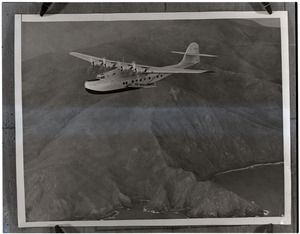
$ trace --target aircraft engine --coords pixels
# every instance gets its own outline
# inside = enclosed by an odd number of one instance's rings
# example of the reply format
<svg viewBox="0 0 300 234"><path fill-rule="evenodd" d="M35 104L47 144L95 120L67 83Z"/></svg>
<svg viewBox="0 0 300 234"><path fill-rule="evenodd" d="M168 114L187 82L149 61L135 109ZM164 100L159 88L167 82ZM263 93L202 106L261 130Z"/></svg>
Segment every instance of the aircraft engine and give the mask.
<svg viewBox="0 0 300 234"><path fill-rule="evenodd" d="M123 70L127 70L125 71L131 70L131 65L126 64L124 65L123 66Z"/></svg>
<svg viewBox="0 0 300 234"><path fill-rule="evenodd" d="M96 61L92 63L94 63L94 66L99 66L103 63L100 61Z"/></svg>
<svg viewBox="0 0 300 234"><path fill-rule="evenodd" d="M118 62L116 66L116 67L122 71L125 70L123 68L123 64L120 62Z"/></svg>
<svg viewBox="0 0 300 234"><path fill-rule="evenodd" d="M101 63L101 65L105 68L111 68L115 66L115 64L107 61L104 59L103 60Z"/></svg>
<svg viewBox="0 0 300 234"><path fill-rule="evenodd" d="M137 67L136 70L137 73L144 73L146 70L146 68Z"/></svg>
<svg viewBox="0 0 300 234"><path fill-rule="evenodd" d="M106 66L107 68L111 68L115 66L113 63L108 63L107 61Z"/></svg>
<svg viewBox="0 0 300 234"><path fill-rule="evenodd" d="M108 65L105 58L104 58L101 63L101 65L105 68L107 68L107 64Z"/></svg>
<svg viewBox="0 0 300 234"><path fill-rule="evenodd" d="M133 61L132 66L132 70L136 73L144 73L146 70L146 68L144 68L137 66Z"/></svg>
<svg viewBox="0 0 300 234"><path fill-rule="evenodd" d="M130 65L119 62L118 62L116 66L116 67L122 71L126 71L131 70L131 66Z"/></svg>
<svg viewBox="0 0 300 234"><path fill-rule="evenodd" d="M87 69L87 73L90 75L93 75L95 72L95 67L96 65L94 61L91 61L90 65Z"/></svg>
<svg viewBox="0 0 300 234"><path fill-rule="evenodd" d="M134 62L133 63L132 61L131 68L134 72L136 69L136 63Z"/></svg>

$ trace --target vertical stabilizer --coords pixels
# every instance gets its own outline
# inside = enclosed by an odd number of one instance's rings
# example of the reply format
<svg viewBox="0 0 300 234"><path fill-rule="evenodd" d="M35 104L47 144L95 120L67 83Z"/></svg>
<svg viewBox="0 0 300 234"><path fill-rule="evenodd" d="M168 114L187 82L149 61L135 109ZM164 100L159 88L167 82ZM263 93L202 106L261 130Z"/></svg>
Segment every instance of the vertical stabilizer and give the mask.
<svg viewBox="0 0 300 234"><path fill-rule="evenodd" d="M196 64L200 62L199 50L199 46L197 43L193 42L187 47L186 52L181 52L173 51L173 53L184 54L183 58L182 59L178 65L180 67L185 67L190 66L194 64Z"/></svg>

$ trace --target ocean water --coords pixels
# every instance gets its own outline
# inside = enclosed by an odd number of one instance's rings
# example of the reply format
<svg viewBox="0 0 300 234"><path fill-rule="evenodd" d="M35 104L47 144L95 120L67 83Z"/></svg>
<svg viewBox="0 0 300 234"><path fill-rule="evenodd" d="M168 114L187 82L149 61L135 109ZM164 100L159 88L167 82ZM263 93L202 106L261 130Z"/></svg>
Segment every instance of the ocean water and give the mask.
<svg viewBox="0 0 300 234"><path fill-rule="evenodd" d="M273 164L269 165L263 165L230 172L218 175L212 178L214 182L250 201L253 201L265 210L266 216L280 216L284 214L284 181L283 164ZM117 210L111 215L105 218L107 220L111 219L115 220L138 219L180 219L189 218L182 212L150 212L143 208L147 202L142 200L141 202L135 203L132 208L124 208Z"/></svg>
<svg viewBox="0 0 300 234"><path fill-rule="evenodd" d="M229 172L224 174L220 174L214 177L213 181L218 184L248 200L253 201L266 211L267 216L280 216L284 215L284 168L283 164L276 164L263 165L251 168Z"/></svg>
<svg viewBox="0 0 300 234"><path fill-rule="evenodd" d="M144 208L146 204L146 201L142 201L140 202L134 203L132 208L122 208L116 211L115 212L112 216L106 218L106 220L110 220L111 219L116 220L120 220L147 219L174 219L189 218L182 212L157 212L149 211Z"/></svg>

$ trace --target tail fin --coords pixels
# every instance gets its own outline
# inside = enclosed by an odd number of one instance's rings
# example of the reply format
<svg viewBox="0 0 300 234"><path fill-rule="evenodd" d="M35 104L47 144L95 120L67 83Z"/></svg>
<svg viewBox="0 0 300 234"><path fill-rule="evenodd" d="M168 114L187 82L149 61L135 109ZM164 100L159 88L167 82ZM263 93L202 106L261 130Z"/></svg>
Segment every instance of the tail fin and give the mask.
<svg viewBox="0 0 300 234"><path fill-rule="evenodd" d="M200 62L200 58L201 56L210 57L217 57L216 55L200 54L199 51L199 46L197 43L193 42L187 47L187 48L186 52L171 51L173 52L171 53L182 54L184 55L182 59L179 63L178 66L184 67L193 65Z"/></svg>

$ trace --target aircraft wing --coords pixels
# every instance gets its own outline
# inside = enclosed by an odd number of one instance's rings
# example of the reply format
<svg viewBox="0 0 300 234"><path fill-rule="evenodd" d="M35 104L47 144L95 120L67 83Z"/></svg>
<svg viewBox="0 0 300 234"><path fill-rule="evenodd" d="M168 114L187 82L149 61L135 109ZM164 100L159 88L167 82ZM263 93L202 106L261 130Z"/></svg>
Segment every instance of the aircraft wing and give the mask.
<svg viewBox="0 0 300 234"><path fill-rule="evenodd" d="M157 67L145 65L136 64L110 60L93 56L80 53L76 52L70 52L70 55L79 58L88 62L93 63L96 65L104 65L104 64L109 67L114 67L121 66L126 69L133 70L134 70L135 67L139 69L141 73L150 74L199 74L203 73L212 72L213 71L205 70L198 70L179 68L170 66L164 67Z"/></svg>
<svg viewBox="0 0 300 234"><path fill-rule="evenodd" d="M118 61L110 60L93 56L80 53L76 52L70 52L70 56L71 55L80 59L84 60L88 62L93 63L96 65L103 65L105 64L109 66L109 67L113 67L119 65L127 68L128 69L132 69L133 67L133 63L122 62ZM149 66L135 64L137 67L145 69L151 67Z"/></svg>
<svg viewBox="0 0 300 234"><path fill-rule="evenodd" d="M168 74L198 74L210 72L212 71L206 70L200 70L186 69L182 68L168 67L150 67L144 72L147 73L151 73Z"/></svg>
<svg viewBox="0 0 300 234"><path fill-rule="evenodd" d="M93 56L88 55L79 53L77 52L70 52L70 56L71 55L73 56L89 62L103 61L102 60L104 59L100 58Z"/></svg>

